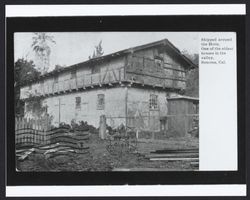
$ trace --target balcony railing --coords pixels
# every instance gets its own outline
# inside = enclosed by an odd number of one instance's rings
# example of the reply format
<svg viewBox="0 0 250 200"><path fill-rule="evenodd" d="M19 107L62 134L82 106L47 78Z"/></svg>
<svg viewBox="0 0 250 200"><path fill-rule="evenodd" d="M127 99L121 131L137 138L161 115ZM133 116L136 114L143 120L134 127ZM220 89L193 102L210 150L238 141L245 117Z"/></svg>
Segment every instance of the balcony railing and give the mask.
<svg viewBox="0 0 250 200"><path fill-rule="evenodd" d="M185 75L185 71L168 67L167 70L170 72L164 76L158 76L159 72L155 73L144 72L143 68L147 65L153 66L156 64L149 59L144 59L142 60L136 60L136 62L133 62L132 66L123 67L116 69L108 70L104 72L100 73L84 75L80 76L76 76L76 78L55 82L51 81L43 84L32 85L32 89L30 90L26 88L21 90L21 98L29 98L29 96L44 96L53 94L57 94L67 92L74 90L85 89L88 87L101 86L105 84L119 83L125 80L132 80L136 83L141 83L141 84L167 87L171 88L180 89L185 89L186 81ZM150 67L150 69L155 70L157 67ZM126 78L125 75L125 69L126 71ZM166 68L165 64L163 68Z"/></svg>
<svg viewBox="0 0 250 200"><path fill-rule="evenodd" d="M31 94L34 96L40 96L58 93L69 91L76 90L97 85L110 84L120 82L124 80L124 68L121 68L117 69L107 70L106 72L79 76L73 79L67 79L67 80L44 84L32 89L33 90L26 91L26 94ZM24 94L22 98L26 98L29 96Z"/></svg>

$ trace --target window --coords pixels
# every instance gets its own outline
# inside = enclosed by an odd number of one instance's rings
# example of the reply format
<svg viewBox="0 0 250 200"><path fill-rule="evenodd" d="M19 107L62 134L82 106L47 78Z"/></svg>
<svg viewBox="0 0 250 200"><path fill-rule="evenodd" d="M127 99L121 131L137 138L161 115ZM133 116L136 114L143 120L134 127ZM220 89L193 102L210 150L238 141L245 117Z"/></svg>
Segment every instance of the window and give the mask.
<svg viewBox="0 0 250 200"><path fill-rule="evenodd" d="M97 109L99 110L103 110L105 105L105 101L104 96L105 98L104 94L98 94L97 105Z"/></svg>
<svg viewBox="0 0 250 200"><path fill-rule="evenodd" d="M152 109L157 109L158 107L158 99L157 101L158 97L159 96L152 94L150 95L149 108Z"/></svg>
<svg viewBox="0 0 250 200"><path fill-rule="evenodd" d="M55 75L54 79L54 83L58 83L58 75Z"/></svg>
<svg viewBox="0 0 250 200"><path fill-rule="evenodd" d="M159 66L160 67L163 61L163 58L159 56L154 56L156 66Z"/></svg>
<svg viewBox="0 0 250 200"><path fill-rule="evenodd" d="M71 79L75 79L76 77L76 71L74 70L72 71L71 72Z"/></svg>
<svg viewBox="0 0 250 200"><path fill-rule="evenodd" d="M32 89L32 85L29 85L28 89L31 90Z"/></svg>
<svg viewBox="0 0 250 200"><path fill-rule="evenodd" d="M81 97L75 97L75 108L79 109L80 107L81 109Z"/></svg>

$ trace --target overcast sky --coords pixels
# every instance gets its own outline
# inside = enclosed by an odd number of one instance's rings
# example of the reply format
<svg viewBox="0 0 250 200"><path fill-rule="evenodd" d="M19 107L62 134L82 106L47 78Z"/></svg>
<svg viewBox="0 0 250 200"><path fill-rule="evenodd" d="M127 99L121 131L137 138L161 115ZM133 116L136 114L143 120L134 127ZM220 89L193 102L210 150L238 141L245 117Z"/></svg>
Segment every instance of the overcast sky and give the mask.
<svg viewBox="0 0 250 200"><path fill-rule="evenodd" d="M50 66L50 70L52 70L56 64L68 66L74 64L87 60L89 55L92 55L94 48L94 46L98 44L101 39L102 41L102 46L104 51L104 55L128 48L156 41L163 39L167 39L175 45L180 51L186 50L191 53L198 53L198 33L192 32L62 32L58 33L54 32L49 34L54 36L54 39L56 43L51 45ZM15 33L14 40L14 55L15 61L20 58L26 58L35 61L35 57L31 47L32 41L33 33Z"/></svg>

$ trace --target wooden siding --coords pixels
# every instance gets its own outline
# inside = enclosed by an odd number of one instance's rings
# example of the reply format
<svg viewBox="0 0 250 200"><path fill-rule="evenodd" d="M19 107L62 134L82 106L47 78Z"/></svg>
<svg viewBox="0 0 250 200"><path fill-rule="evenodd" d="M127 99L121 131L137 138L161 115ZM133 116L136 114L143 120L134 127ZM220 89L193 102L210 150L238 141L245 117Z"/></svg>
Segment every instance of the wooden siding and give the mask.
<svg viewBox="0 0 250 200"><path fill-rule="evenodd" d="M181 89L186 89L186 73L185 68L181 62L178 62L178 60L173 58L165 51L157 51L160 49L155 48L151 48L153 49L144 50L134 53L128 56L128 64L126 68L126 72L127 76L125 77L129 80L132 80L139 83L158 86L166 88Z"/></svg>
<svg viewBox="0 0 250 200"><path fill-rule="evenodd" d="M174 130L176 136L186 136L189 130L190 131L193 127L194 119L196 119L199 117L199 113L197 113L196 105L198 105L197 103L195 104L191 101L183 99L179 99L175 100L169 100L168 103L168 114L167 118L168 122L168 126L169 130Z"/></svg>
<svg viewBox="0 0 250 200"><path fill-rule="evenodd" d="M175 58L165 50L159 49L155 47L138 51L130 54L99 62L90 64L86 66L80 65L75 69L53 75L35 83L33 83L29 86L25 86L21 88L20 97L22 99L28 98L31 96L44 96L68 92L88 87L92 87L96 85L102 86L104 84L120 83L124 81L132 81L140 84L180 90L185 90L186 86L186 72L182 62ZM71 74L73 70L75 70L75 76L72 78ZM56 75L58 78L56 83L55 79ZM91 70L94 68L98 70ZM98 73L92 73L93 71Z"/></svg>
<svg viewBox="0 0 250 200"><path fill-rule="evenodd" d="M76 78L72 79L71 78L59 79L57 83L52 79L47 80L43 83L37 84L39 83L33 84L32 85L30 90L29 86L28 86L21 88L21 93L20 98L23 99L27 98L31 95L36 96L44 96L52 94L63 93L68 91L77 90L81 88L89 87L89 86L106 84L120 82L124 80L124 68L117 68L119 69L115 69L107 70L104 72L93 74L82 74L80 77L77 73Z"/></svg>

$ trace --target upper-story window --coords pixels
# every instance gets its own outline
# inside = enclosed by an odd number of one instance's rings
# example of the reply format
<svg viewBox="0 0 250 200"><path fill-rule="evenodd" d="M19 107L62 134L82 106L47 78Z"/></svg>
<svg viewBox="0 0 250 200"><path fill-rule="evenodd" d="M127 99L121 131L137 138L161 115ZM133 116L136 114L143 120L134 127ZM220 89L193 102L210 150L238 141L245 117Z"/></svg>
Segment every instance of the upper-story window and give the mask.
<svg viewBox="0 0 250 200"><path fill-rule="evenodd" d="M98 94L97 99L97 109L99 110L103 110L105 106L105 98L104 94Z"/></svg>
<svg viewBox="0 0 250 200"><path fill-rule="evenodd" d="M158 95L152 94L150 94L149 104L149 108L155 110L153 109L158 109Z"/></svg>
<svg viewBox="0 0 250 200"><path fill-rule="evenodd" d="M76 77L76 70L72 70L71 73L70 79L71 77L71 79L75 79Z"/></svg>
<svg viewBox="0 0 250 200"><path fill-rule="evenodd" d="M186 76L185 72L182 72L182 78L186 79L185 78L185 74Z"/></svg>
<svg viewBox="0 0 250 200"><path fill-rule="evenodd" d="M154 59L157 66L161 66L162 62L163 62L163 58L157 55L153 57L155 58Z"/></svg>
<svg viewBox="0 0 250 200"><path fill-rule="evenodd" d="M54 77L54 83L58 83L58 75L57 73Z"/></svg>

